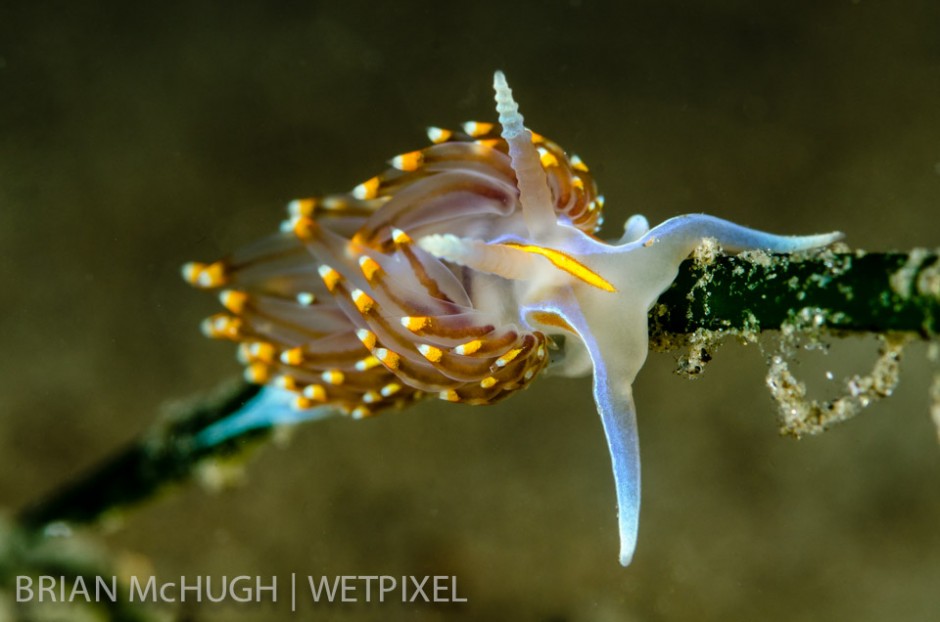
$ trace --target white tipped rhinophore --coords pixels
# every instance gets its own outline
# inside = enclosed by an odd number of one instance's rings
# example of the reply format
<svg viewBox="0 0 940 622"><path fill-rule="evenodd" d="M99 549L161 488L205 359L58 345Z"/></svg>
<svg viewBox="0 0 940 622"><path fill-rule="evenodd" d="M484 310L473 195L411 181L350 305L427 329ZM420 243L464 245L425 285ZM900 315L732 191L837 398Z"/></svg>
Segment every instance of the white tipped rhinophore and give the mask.
<svg viewBox="0 0 940 622"><path fill-rule="evenodd" d="M501 71L496 71L494 77L494 86L496 106L502 130L501 135L508 145L513 170L516 174L520 205L526 225L534 239L541 239L548 235L556 224L556 216L551 195L538 152L532 143L531 133L524 127L524 119L520 112L504 75Z"/></svg>

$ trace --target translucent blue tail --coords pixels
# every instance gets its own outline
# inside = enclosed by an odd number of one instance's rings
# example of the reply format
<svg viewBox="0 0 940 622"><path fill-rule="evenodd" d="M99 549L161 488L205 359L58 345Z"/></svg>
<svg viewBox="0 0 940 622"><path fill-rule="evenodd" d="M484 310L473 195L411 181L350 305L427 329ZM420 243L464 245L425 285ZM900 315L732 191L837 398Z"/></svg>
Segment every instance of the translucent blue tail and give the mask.
<svg viewBox="0 0 940 622"><path fill-rule="evenodd" d="M212 424L197 434L195 440L198 447L209 448L241 435L249 430L266 428L282 425L291 425L307 421L322 419L338 414L337 410L330 406L323 406L301 410L295 409L292 404L297 395L283 389L272 386L265 386L259 393L233 414Z"/></svg>

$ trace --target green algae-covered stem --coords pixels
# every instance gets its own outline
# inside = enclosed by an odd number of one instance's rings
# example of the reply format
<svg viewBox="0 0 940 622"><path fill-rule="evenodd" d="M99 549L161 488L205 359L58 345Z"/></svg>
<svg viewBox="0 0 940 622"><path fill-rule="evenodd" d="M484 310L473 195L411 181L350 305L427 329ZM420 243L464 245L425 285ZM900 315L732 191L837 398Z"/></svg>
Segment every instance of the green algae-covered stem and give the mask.
<svg viewBox="0 0 940 622"><path fill-rule="evenodd" d="M690 334L710 331L714 340L725 334L777 329L786 322L836 334L854 333L905 334L922 338L936 338L940 313L940 264L936 253L919 250L908 253L838 253L826 251L809 256L770 255L752 252L730 257L714 250L684 262L672 287L663 294L650 312L651 345L658 349L671 349L681 345ZM238 458L269 435L267 430L252 430L213 447L198 447L193 440L199 431L239 410L259 389L255 386L236 383L220 390L220 394L176 410L176 414L158 422L144 438L104 462L100 466L24 510L19 516L22 526L39 529L53 522L87 523L151 497L170 484L184 481L209 460Z"/></svg>
<svg viewBox="0 0 940 622"><path fill-rule="evenodd" d="M837 333L905 333L923 338L936 337L940 326L940 264L936 253L917 250L910 253L837 253L829 251L806 257L748 252L733 256L719 254L707 260L688 260L684 262L672 287L662 294L650 314L650 333L654 344L697 331L757 331L778 329L784 322L810 318L814 328Z"/></svg>
<svg viewBox="0 0 940 622"><path fill-rule="evenodd" d="M75 524L92 522L115 510L119 510L152 497L166 486L189 479L197 466L209 459L219 460L240 457L270 434L270 430L250 430L238 437L212 447L199 446L193 441L199 431L237 411L260 390L259 386L240 382L222 385L215 394L187 405L174 408L168 416L159 420L141 439L103 461L95 468L55 491L47 497L25 508L18 517L21 525L28 528L41 528L51 523L62 521Z"/></svg>

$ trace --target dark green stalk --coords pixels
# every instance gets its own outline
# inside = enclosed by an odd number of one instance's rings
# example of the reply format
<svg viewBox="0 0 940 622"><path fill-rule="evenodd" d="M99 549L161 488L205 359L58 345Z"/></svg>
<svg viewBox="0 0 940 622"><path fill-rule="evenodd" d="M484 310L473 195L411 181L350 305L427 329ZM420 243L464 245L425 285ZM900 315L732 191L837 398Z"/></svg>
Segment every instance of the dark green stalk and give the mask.
<svg viewBox="0 0 940 622"><path fill-rule="evenodd" d="M788 321L839 334L851 333L908 334L923 338L937 337L940 314L940 265L936 254L918 250L908 254L822 253L807 257L750 253L684 261L674 285L660 297L650 314L651 343L662 350L675 347L693 333L709 330L719 336L725 332L773 330ZM255 430L214 447L198 447L192 440L199 431L235 412L258 391L257 387L240 384L225 388L219 396L181 410L176 416L158 423L150 433L97 468L27 508L19 516L22 526L37 529L56 521L84 523L149 498L165 486L188 479L203 461L240 455L268 432Z"/></svg>
<svg viewBox="0 0 940 622"><path fill-rule="evenodd" d="M141 439L101 463L94 469L23 510L19 516L20 525L27 528L40 528L53 522L86 523L100 518L108 511L117 510L149 498L168 485L189 479L197 465L209 458L223 459L243 454L247 448L255 446L256 442L269 435L270 430L251 430L239 437L209 448L195 444L194 437L199 431L237 411L261 389L257 386L239 382L225 384L218 393L188 406L160 421Z"/></svg>
<svg viewBox="0 0 940 622"><path fill-rule="evenodd" d="M828 251L809 257L747 253L735 256L719 255L710 261L688 260L683 263L672 287L662 294L650 314L650 334L654 342L690 334L698 330L716 331L739 330L774 330L787 321L811 320L820 329L836 333L906 333L927 339L937 336L940 323L940 266L937 254L915 249L912 253L835 253Z"/></svg>

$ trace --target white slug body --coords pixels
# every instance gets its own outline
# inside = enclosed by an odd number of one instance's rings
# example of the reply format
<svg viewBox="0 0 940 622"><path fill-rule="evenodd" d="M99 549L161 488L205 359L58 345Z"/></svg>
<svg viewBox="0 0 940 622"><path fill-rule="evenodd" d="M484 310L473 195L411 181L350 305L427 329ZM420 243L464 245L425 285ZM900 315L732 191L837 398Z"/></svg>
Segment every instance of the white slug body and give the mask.
<svg viewBox="0 0 940 622"><path fill-rule="evenodd" d="M679 216L650 229L644 217L631 217L619 242L609 244L594 237L603 204L586 165L543 137L527 130L502 72L496 72L494 83L500 125L468 122L461 133L431 128L432 147L392 158L392 168L345 194L291 202L291 217L277 234L214 264L187 264L183 275L193 285L209 289L227 287L221 298L229 313L210 318L204 328L209 335L238 341L250 381L273 384L240 413L207 429L200 441L211 446L250 428L321 417L332 411L362 417L427 396L475 404L493 403L526 387L548 363L547 348L564 335L564 353L551 370L566 376L593 374L593 394L604 428L612 462L618 502L621 564L629 565L635 551L640 499L640 463L632 385L648 354L647 312L676 276L680 262L705 238L714 238L726 248L792 252L826 245L840 238L838 233L799 237L775 236L705 215Z"/></svg>

